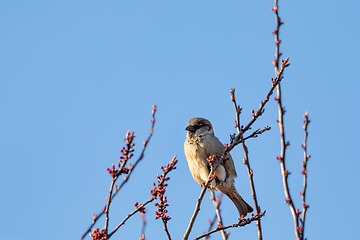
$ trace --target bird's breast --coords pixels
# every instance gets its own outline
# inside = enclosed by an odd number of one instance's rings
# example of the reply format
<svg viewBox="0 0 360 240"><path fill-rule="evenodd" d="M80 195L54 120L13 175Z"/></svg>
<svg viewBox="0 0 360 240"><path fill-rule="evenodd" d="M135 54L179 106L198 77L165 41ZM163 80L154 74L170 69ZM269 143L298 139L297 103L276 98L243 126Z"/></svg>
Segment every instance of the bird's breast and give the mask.
<svg viewBox="0 0 360 240"><path fill-rule="evenodd" d="M199 145L196 141L186 140L184 146L185 153L190 171L194 179L195 180L199 183L200 183L206 180L208 176L209 172L209 165L206 159L207 159L207 155L205 149Z"/></svg>

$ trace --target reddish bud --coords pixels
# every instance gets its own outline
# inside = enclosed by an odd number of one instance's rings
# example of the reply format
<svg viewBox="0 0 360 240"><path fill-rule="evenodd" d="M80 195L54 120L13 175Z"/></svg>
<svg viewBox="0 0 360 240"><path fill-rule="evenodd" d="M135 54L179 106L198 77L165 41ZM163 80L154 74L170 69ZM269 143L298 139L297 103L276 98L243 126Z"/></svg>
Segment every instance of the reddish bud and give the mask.
<svg viewBox="0 0 360 240"><path fill-rule="evenodd" d="M278 5L275 5L274 8L271 8L272 11L277 12L278 10Z"/></svg>

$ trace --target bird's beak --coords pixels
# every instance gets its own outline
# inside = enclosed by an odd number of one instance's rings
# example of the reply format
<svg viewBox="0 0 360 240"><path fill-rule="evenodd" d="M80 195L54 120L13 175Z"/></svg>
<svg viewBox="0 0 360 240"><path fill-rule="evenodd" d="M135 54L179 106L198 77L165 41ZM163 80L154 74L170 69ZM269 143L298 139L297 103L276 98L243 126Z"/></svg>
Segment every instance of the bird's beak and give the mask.
<svg viewBox="0 0 360 240"><path fill-rule="evenodd" d="M185 130L189 131L194 133L196 130L197 129L193 126L190 125L186 127Z"/></svg>

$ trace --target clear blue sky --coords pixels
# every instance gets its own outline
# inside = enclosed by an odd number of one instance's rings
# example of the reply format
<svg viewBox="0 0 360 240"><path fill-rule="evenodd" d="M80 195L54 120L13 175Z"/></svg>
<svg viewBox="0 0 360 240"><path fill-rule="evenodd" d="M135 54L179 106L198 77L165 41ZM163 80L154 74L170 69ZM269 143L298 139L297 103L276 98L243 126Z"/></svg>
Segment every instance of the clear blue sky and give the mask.
<svg viewBox="0 0 360 240"><path fill-rule="evenodd" d="M224 143L229 142L229 134L233 133L234 111L229 95L230 88L236 88L237 101L243 107L242 122L250 121L251 109L256 109L270 87L270 79L275 75L272 63L274 51L274 39L271 33L275 27L272 1L1 1L0 6L0 156L1 226L3 239L78 239L90 224L93 213L98 213L105 204L111 178L105 169L117 162L127 129L136 131L136 157L149 131L152 105L156 104L158 109L154 136L148 147L145 158L113 205L110 226L110 230L133 209L133 203L147 200L160 165L165 165L176 154L179 160L177 170L171 173L167 194L169 203L169 228L174 239L180 239L186 228L201 189L189 173L183 150L187 120L195 116L207 117L212 122L217 136ZM308 209L306 233L307 239L357 239L360 195L359 131L359 90L360 20L358 12L360 5L358 1L280 1L280 15L285 23L281 29L281 49L285 57L290 57L291 67L287 69L283 83L283 91L287 137L291 144L287 154L291 191L297 207L302 207L299 194L302 188L301 163L303 157L300 145L303 140L302 121L304 112L309 110L309 153L312 157L309 162ZM279 153L279 139L276 102L271 99L264 115L254 127L272 126L272 131L248 142L260 207L268 212L262 222L264 239L294 239L292 219L288 206L284 204L284 196L279 166L275 158ZM236 186L245 199L253 206L246 170L242 162L242 150L238 148L232 152L238 173ZM154 221L155 206L148 207L146 235L148 239L167 239L160 220ZM191 237L197 236L208 229L207 220L213 217L213 207L208 193ZM115 235L115 239L139 239L142 219L135 216ZM236 209L226 197L221 207L225 225L233 223L237 220ZM256 239L256 225L231 230L230 238ZM99 229L105 225L101 218Z"/></svg>

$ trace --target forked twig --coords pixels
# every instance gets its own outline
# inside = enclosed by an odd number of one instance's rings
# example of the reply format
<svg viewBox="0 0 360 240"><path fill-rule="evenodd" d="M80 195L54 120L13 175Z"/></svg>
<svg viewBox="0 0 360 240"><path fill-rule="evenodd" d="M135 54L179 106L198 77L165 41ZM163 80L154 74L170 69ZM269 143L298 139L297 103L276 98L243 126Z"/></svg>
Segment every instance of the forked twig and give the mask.
<svg viewBox="0 0 360 240"><path fill-rule="evenodd" d="M250 185L252 193L256 215L258 215L261 213L257 198L254 181L253 178L253 170L251 169L248 154L248 150L246 146L244 141L243 140L242 145L244 153L244 164L246 165L249 177ZM261 240L262 240L262 233L261 222L260 218L256 220L256 223L258 231L258 239Z"/></svg>
<svg viewBox="0 0 360 240"><path fill-rule="evenodd" d="M141 204L137 206L138 207L129 214L115 227L113 231L109 234L108 235L107 239L108 239L123 225L124 225L127 220L132 216L143 209L146 205L155 200L154 199L153 197L149 198L148 200Z"/></svg>
<svg viewBox="0 0 360 240"><path fill-rule="evenodd" d="M143 159L146 148L153 134L154 130L155 121L156 105L153 105L152 113L151 128L148 138L144 142L142 151L136 162L132 165L130 164L128 175L124 177L124 181L118 186L115 185L111 187L111 189L115 188L115 192L112 194L111 199L113 199L122 188L129 179L135 168L142 159ZM105 212L108 204L108 200L106 204L103 208L102 211L98 214L94 214L93 216L93 220L91 224L79 240L83 240L91 230L96 223Z"/></svg>
<svg viewBox="0 0 360 240"><path fill-rule="evenodd" d="M275 157L279 160L282 176L283 184L285 196L286 197L285 202L289 205L293 218L295 230L295 235L297 240L301 240L300 234L301 236L299 225L299 211L295 209L294 203L293 203L290 192L288 182L288 177L290 173L286 168L285 161L285 156L286 150L289 145L289 142L286 142L284 126L284 116L285 110L282 103L281 86L280 83L277 87L277 95L276 99L278 103L278 109L279 117L278 121L280 133L281 153L279 157ZM276 28L273 32L275 39L275 59L273 62L275 69L275 73L277 76L280 74L279 65L279 60L281 55L280 50L280 46L281 40L279 39L279 35L280 27L283 23L279 16L279 11L278 0L275 0L274 7L272 10L275 14Z"/></svg>
<svg viewBox="0 0 360 240"><path fill-rule="evenodd" d="M214 224L217 218L217 214L215 212L215 216L214 214L213 220L207 220L209 221L209 225L208 232L211 231ZM209 236L207 236L204 238L205 240L209 238Z"/></svg>
<svg viewBox="0 0 360 240"><path fill-rule="evenodd" d="M200 206L203 198L208 187L210 183L213 179L213 175L217 167L222 164L223 160L226 156L233 148L245 140L241 137L246 131L250 129L252 125L258 118L260 116L264 113L264 108L269 99L277 85L279 84L283 77L282 76L286 67L290 65L288 57L287 59L282 61L281 69L278 76L273 80L272 78L272 86L269 91L264 101L261 101L259 109L255 113L253 110L253 117L250 121L245 127L241 129L240 133L235 137L233 142L230 145L228 144L225 145L225 151L223 155L219 158L216 164L212 167L207 179L204 183L202 190L197 200L194 212L191 218L187 229L183 237L183 240L187 240L191 231L197 215L200 210Z"/></svg>
<svg viewBox="0 0 360 240"><path fill-rule="evenodd" d="M218 223L217 225L218 227L222 227L223 226L222 219L220 212L220 206L223 195L224 194L220 194L218 197L218 199L216 199L214 191L211 191L211 197L210 197L214 205L217 219L218 219ZM228 235L224 230L221 230L221 233L223 240L226 240Z"/></svg>
<svg viewBox="0 0 360 240"><path fill-rule="evenodd" d="M157 176L158 180L158 184L153 184L155 188L151 191L152 197L150 198L142 204L140 205L136 203L136 205L135 203L136 209L125 217L115 228L108 236L107 239L108 239L123 225L124 225L127 220L136 213L140 211L143 211L144 207L149 203L153 201L158 197L162 195L165 191L166 186L165 182L169 180L170 179L166 177L169 172L174 169L176 169L175 164L176 166L177 160L175 155L173 158L166 167L161 167L162 171L163 169L163 173L161 176Z"/></svg>
<svg viewBox="0 0 360 240"><path fill-rule="evenodd" d="M231 149L227 147L223 155L224 156L219 157L213 167L213 164L210 164L211 168L208 178L203 185L203 187L197 200L197 201L194 212L191 218L187 229L182 239L185 240L187 240L192 229L194 223L199 211L200 211L200 206L206 191L211 182L215 177L214 175L215 171L220 164L222 164L224 157L228 154L226 153L230 152L233 147Z"/></svg>
<svg viewBox="0 0 360 240"><path fill-rule="evenodd" d="M240 119L241 109L239 105L237 105L235 95L235 89L231 89L231 99L235 108L236 114L236 118L235 125L237 129L240 136L241 141L244 153L244 164L246 165L249 177L250 185L256 213L258 216L260 213L260 208L258 204L253 176L253 170L251 169L248 154L248 150L245 144L245 140L243 137L243 130L242 132L243 127L241 126L240 125ZM246 138L254 137L264 132L265 131L270 130L270 127L266 126L267 127L262 130L258 129L255 131L249 136ZM260 217L256 222L257 227L258 231L258 240L262 240L262 233Z"/></svg>
<svg viewBox="0 0 360 240"><path fill-rule="evenodd" d="M254 215L250 218L246 219L239 219L239 221L235 224L230 225L223 227L216 228L216 229L203 234L198 237L197 237L192 240L198 240L216 232L224 230L229 228L242 227L249 224L254 221L258 220L265 215L266 211L265 211L258 215Z"/></svg>
<svg viewBox="0 0 360 240"><path fill-rule="evenodd" d="M307 180L307 164L308 160L311 156L307 154L307 141L308 133L307 129L310 122L309 118L308 117L308 112L305 112L304 117L305 118L303 128L305 133L304 136L304 142L302 145L302 147L304 151L304 160L302 164L303 169L301 173L302 173L304 177L303 182L303 191L299 193L302 197L302 216L300 220L302 226L299 230L301 239L304 239L305 226L306 214L307 210L310 206L306 204L306 200Z"/></svg>

